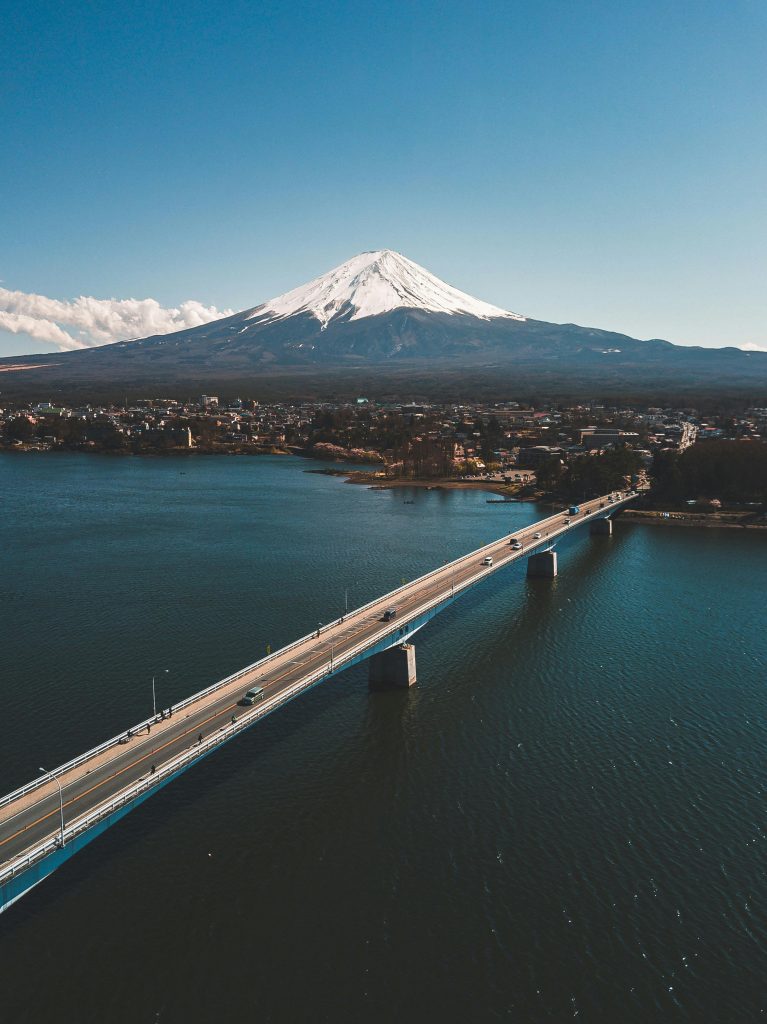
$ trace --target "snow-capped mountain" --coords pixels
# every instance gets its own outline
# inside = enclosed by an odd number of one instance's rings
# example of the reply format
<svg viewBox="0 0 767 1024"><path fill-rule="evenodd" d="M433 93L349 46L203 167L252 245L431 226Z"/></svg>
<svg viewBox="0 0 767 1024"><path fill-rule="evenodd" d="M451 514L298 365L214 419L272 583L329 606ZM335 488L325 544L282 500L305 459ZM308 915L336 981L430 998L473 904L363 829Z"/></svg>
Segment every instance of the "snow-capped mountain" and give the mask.
<svg viewBox="0 0 767 1024"><path fill-rule="evenodd" d="M263 303L250 314L248 318L268 322L304 313L313 315L324 328L333 321L341 318L352 321L391 312L396 309L408 308L438 313L467 315L481 319L506 318L522 321L526 318L477 299L448 285L419 265L393 250L380 250L360 254L312 281Z"/></svg>
<svg viewBox="0 0 767 1024"><path fill-rule="evenodd" d="M387 393L398 393L403 387L423 394L441 380L452 380L458 389L477 387L502 394L524 381L536 387L555 385L572 395L584 388L591 394L606 386L614 393L639 385L659 388L694 383L719 388L725 382L767 385L767 354L727 348L713 350L677 346L661 340L640 341L621 334L569 324L553 324L526 318L475 298L447 284L397 252L384 250L362 253L308 283L234 315L179 332L57 355L25 358L23 366L13 359L0 361L4 394L29 392L38 396L41 388L66 386L85 394L97 387L123 394L131 387L157 386L169 392L186 382L191 390L226 389L228 381L256 396L270 380L291 378L296 382L289 394L300 394L308 378L322 391L363 387L372 394L389 380Z"/></svg>

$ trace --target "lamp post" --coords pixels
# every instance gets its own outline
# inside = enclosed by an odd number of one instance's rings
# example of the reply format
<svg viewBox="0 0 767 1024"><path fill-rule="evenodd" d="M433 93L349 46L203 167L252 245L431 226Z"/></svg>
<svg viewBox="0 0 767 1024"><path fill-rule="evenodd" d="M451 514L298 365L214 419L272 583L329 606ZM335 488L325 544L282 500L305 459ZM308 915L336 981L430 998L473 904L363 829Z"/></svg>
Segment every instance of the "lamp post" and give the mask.
<svg viewBox="0 0 767 1024"><path fill-rule="evenodd" d="M59 789L60 803L60 818L61 840L60 844L62 848L65 846L64 827L63 791L59 780L52 773L41 767L40 766L39 771L50 776L56 783Z"/></svg>
<svg viewBox="0 0 767 1024"><path fill-rule="evenodd" d="M156 697L155 678L155 674L152 677L152 685L153 707L153 717L157 717L156 704ZM163 670L166 674L169 672L168 668Z"/></svg>

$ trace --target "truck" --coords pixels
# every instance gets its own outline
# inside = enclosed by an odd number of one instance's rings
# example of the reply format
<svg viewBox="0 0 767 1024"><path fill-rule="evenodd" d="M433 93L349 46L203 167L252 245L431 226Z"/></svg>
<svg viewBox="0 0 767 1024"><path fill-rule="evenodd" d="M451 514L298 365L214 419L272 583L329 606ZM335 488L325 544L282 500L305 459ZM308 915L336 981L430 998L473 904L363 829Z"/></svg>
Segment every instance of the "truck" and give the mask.
<svg viewBox="0 0 767 1024"><path fill-rule="evenodd" d="M571 505L568 509L567 513L570 517L576 515L580 513L580 507L577 505Z"/></svg>

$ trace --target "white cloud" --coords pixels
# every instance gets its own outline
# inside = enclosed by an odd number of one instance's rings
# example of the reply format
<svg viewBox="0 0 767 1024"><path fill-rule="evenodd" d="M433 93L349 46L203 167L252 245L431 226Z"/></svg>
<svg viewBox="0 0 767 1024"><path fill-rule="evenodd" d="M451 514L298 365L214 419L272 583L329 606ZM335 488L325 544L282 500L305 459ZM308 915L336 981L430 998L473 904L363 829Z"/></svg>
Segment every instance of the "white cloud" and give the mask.
<svg viewBox="0 0 767 1024"><path fill-rule="evenodd" d="M24 333L43 341L51 342L63 350L85 348L125 340L130 340L195 327L232 314L233 310L219 310L214 306L206 306L196 300L187 300L178 307L163 307L156 299L98 299L83 295L70 302L53 299L40 295L0 288L0 329L14 333ZM63 327L74 328L72 334Z"/></svg>
<svg viewBox="0 0 767 1024"><path fill-rule="evenodd" d="M28 315L7 312L0 310L0 330L16 334L22 333L39 340L51 342L56 345L62 350L75 349L88 347L85 343L73 337L52 321L43 319L37 319Z"/></svg>

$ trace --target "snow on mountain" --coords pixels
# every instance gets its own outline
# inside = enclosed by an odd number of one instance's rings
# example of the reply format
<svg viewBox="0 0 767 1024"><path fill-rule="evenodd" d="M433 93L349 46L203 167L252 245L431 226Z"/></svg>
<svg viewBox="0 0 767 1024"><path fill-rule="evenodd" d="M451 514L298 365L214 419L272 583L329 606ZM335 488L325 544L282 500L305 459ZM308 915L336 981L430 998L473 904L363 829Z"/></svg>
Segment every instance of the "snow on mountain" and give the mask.
<svg viewBox="0 0 767 1024"><path fill-rule="evenodd" d="M249 319L257 318L265 322L283 319L299 313L310 313L325 327L340 315L349 320L356 320L388 312L400 308L411 308L449 314L463 314L483 319L504 318L523 321L527 318L481 301L448 285L411 260L392 250L382 250L360 254L310 282L270 300L258 307L250 314Z"/></svg>

